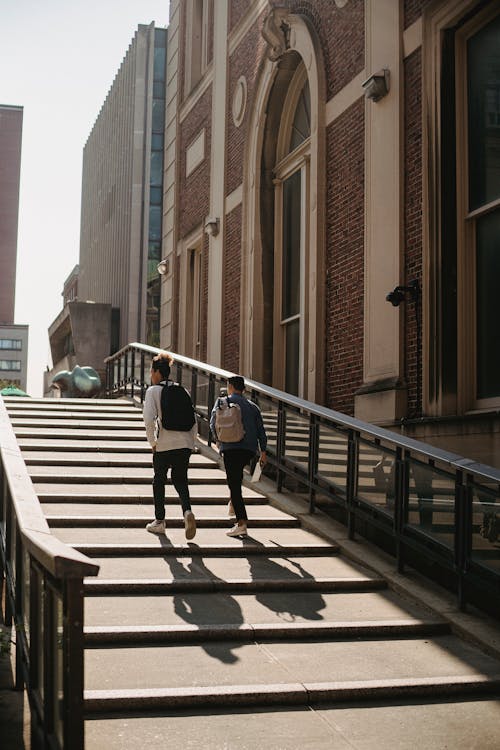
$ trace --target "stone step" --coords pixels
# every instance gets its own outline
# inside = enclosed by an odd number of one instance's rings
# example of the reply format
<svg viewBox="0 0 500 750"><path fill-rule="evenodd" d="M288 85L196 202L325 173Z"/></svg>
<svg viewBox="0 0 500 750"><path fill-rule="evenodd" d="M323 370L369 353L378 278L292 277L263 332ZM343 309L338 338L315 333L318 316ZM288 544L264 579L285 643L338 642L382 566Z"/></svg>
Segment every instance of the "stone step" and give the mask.
<svg viewBox="0 0 500 750"><path fill-rule="evenodd" d="M127 517L123 516L94 516L88 515L77 516L73 515L59 516L50 515L45 518L51 528L67 528L71 527L88 528L137 528L144 529L145 524L152 520L152 512L148 513L143 512L142 516ZM294 518L272 518L268 517L252 517L251 524L253 528L300 528L300 522ZM227 529L232 522L227 519L227 512L225 516L202 516L196 515L197 528L210 528ZM184 519L170 517L167 523L169 529L176 528L184 528Z"/></svg>
<svg viewBox="0 0 500 750"><path fill-rule="evenodd" d="M361 680L330 682L275 683L236 685L229 684L215 687L200 687L117 690L84 690L84 710L87 716L99 713L162 711L225 708L229 706L244 708L261 706L267 710L269 706L308 706L314 704L369 701L376 702L392 700L397 696L398 700L420 699L432 696L447 699L452 696L496 695L500 690L500 674L491 678L481 675L455 675L432 678L406 678L383 680Z"/></svg>
<svg viewBox="0 0 500 750"><path fill-rule="evenodd" d="M111 517L113 523L123 519L139 519L141 523L151 520L151 514L153 507L152 495L147 503L132 503L127 504L107 503L81 503L78 498L72 501L55 503L42 503L42 508L49 523L57 523L58 519L63 519L64 526L72 520L79 526L86 522L87 516L92 520L97 518L104 523ZM220 499L217 504L201 505L193 501L192 505L195 510L197 521L205 520L208 524L228 522L228 504ZM251 512L252 524L258 520L261 526L265 521L294 521L294 526L299 523L295 517L267 504L261 504ZM178 524L182 524L182 513L180 503L172 497L165 505L167 525L174 521Z"/></svg>
<svg viewBox="0 0 500 750"><path fill-rule="evenodd" d="M147 453L138 455L131 453L125 455L110 453L100 454L96 452L87 452L83 453L51 451L51 452L23 451L23 458L27 466L71 467L75 466L96 467L122 467L147 468L152 472L152 453L151 448ZM199 453L192 453L190 460L189 468L212 468L219 469L218 463Z"/></svg>
<svg viewBox="0 0 500 750"><path fill-rule="evenodd" d="M205 627L197 624L188 624L173 626L121 626L109 627L89 626L84 628L84 639L86 647L109 645L171 644L183 644L226 640L242 642L250 642L258 640L282 640L313 638L337 640L345 639L382 638L387 639L414 636L431 636L448 634L450 630L448 623L433 621L390 620L386 621L306 623L291 622L275 624L243 622L239 625L225 624L213 624Z"/></svg>
<svg viewBox="0 0 500 750"><path fill-rule="evenodd" d="M93 467L79 466L61 467L61 473L56 473L53 466L28 466L28 472L33 483L40 483L46 481L51 483L82 484L142 484L153 478L153 471L152 466L147 468L135 467L111 467L97 466ZM226 473L221 471L216 465L211 464L198 468L188 468L188 479L190 484L226 484Z"/></svg>
<svg viewBox="0 0 500 750"><path fill-rule="evenodd" d="M438 702L431 696L422 696L417 700L390 700L383 703L363 703L277 707L267 706L265 710L222 706L218 708L157 711L152 715L135 716L123 714L110 717L95 716L85 722L85 750L124 750L124 737L132 748L146 747L150 750L163 750L167 747L198 748L203 737L203 750L218 750L237 748L241 750L298 750L375 750L424 748L428 750L470 750L476 746L484 750L494 750L498 742L498 699L450 697Z"/></svg>
<svg viewBox="0 0 500 750"><path fill-rule="evenodd" d="M71 501L94 503L139 503L152 504L152 483L141 485L137 484L67 484L63 481L59 482L47 482L34 483L35 490L41 502L65 503ZM210 484L190 484L190 494L192 502L206 504L218 504L229 499L229 490L225 484ZM244 486L242 492L246 505L267 503L267 499L262 494ZM178 496L174 488L168 484L165 489L166 497L166 503L178 504Z"/></svg>
<svg viewBox="0 0 500 750"><path fill-rule="evenodd" d="M241 550L246 554L275 554L282 556L281 550L285 548L295 549L304 548L311 550L316 549L326 553L335 546L315 535L300 528L271 528L253 529L249 521L249 536L242 539L227 537L223 529L199 529L189 548L195 554L201 554L197 549L216 547ZM165 535L150 534L143 528L81 528L74 526L70 528L57 528L52 530L53 535L65 543L80 548L84 546L93 547L97 545L134 549L141 548L153 550L153 554L170 554L178 547L185 549L186 543L183 530L169 527ZM227 529L232 524L228 521Z"/></svg>
<svg viewBox="0 0 500 750"><path fill-rule="evenodd" d="M321 639L264 640L250 643L222 640L199 644L141 646L85 649L85 701L87 710L145 710L216 705L267 705L269 701L279 703L360 700L428 695L453 695L478 692L490 693L500 691L500 663L451 635L429 637L325 640Z"/></svg>
<svg viewBox="0 0 500 750"><path fill-rule="evenodd" d="M128 399L118 398L58 398L51 399L45 398L30 398L26 401L25 397L21 399L18 397L7 396L2 398L7 404L9 409L18 405L24 409L28 403L30 408L47 408L48 404L52 409L52 405L60 407L94 407L100 410L103 406L112 408L114 407L118 408L122 407L135 408L133 404Z"/></svg>
<svg viewBox="0 0 500 750"><path fill-rule="evenodd" d="M104 421L111 420L116 421L117 419L136 422L143 424L142 412L136 409L117 412L114 410L110 411L104 410L88 411L68 409L63 411L46 409L44 410L18 410L9 412L12 424L19 424L24 423L37 424L41 421L49 421L59 424L64 424L69 420L86 421L91 420Z"/></svg>
<svg viewBox="0 0 500 750"><path fill-rule="evenodd" d="M66 427L57 427L53 424L52 427L33 426L27 427L17 427L15 430L16 438L20 439L33 438L39 439L64 440L73 439L84 440L109 439L110 435L103 433L107 426L102 429L92 429L85 426L78 428L69 429ZM136 441L145 436L144 427L132 430L120 427L118 422L117 425L112 431L112 436L114 440L129 441Z"/></svg>
<svg viewBox="0 0 500 750"><path fill-rule="evenodd" d="M131 455L138 453L146 453L151 454L151 447L147 441L144 433L144 439L135 441L129 440L125 441L117 440L110 440L102 437L98 440L91 443L85 443L80 439L76 440L61 440L58 438L18 438L17 441L23 453L28 452L43 452L48 450L61 452L96 453L127 453Z"/></svg>
<svg viewBox="0 0 500 750"><path fill-rule="evenodd" d="M100 566L98 577L86 578L88 590L99 594L102 580L102 589L113 587L118 590L121 584L131 589L150 582L156 585L172 587L179 582L184 586L206 584L209 590L226 589L237 586L244 590L252 590L252 586L264 588L269 581L278 592L281 585L285 591L292 587L296 590L312 586L316 580L323 586L346 580L350 585L353 581L360 586L375 581L378 587L387 587L386 581L364 567L334 553L302 556L256 555L242 556L238 549L231 554L216 557L192 555L190 559L177 559L174 555L160 556L131 557L129 561L120 557L98 557L93 561ZM391 613L391 617L399 617L408 610L409 604L400 598L399 609ZM351 613L359 619L358 605L350 599ZM292 611L301 612L300 600L294 599ZM136 612L141 611L141 606L137 603ZM337 598L335 606L340 606Z"/></svg>
<svg viewBox="0 0 500 750"><path fill-rule="evenodd" d="M92 430L97 431L134 430L144 432L144 423L136 419L120 419L114 416L102 421L94 416L88 420L81 417L76 419L59 417L52 420L44 417L36 420L36 421L31 418L19 418L12 416L11 423L16 434L19 428L29 428L33 430L41 430L45 429L58 430L66 430L70 428L81 430Z"/></svg>
<svg viewBox="0 0 500 750"><path fill-rule="evenodd" d="M203 530L197 536L198 542L170 544L165 543L161 546L153 543L147 544L101 543L97 542L93 543L85 542L68 544L76 550L90 557L108 556L117 557L151 556L168 557L217 556L227 557L232 556L237 550L246 556L264 556L269 555L276 556L280 555L285 556L325 555L334 554L338 551L335 547L323 547L312 544L283 544L277 551L275 547L257 546L243 546L245 542L222 535L220 544L210 543L199 544L199 537L203 534ZM177 530L169 531L169 536L173 536ZM253 538L258 535L260 530L258 530L252 534ZM62 536L62 529L54 536Z"/></svg>

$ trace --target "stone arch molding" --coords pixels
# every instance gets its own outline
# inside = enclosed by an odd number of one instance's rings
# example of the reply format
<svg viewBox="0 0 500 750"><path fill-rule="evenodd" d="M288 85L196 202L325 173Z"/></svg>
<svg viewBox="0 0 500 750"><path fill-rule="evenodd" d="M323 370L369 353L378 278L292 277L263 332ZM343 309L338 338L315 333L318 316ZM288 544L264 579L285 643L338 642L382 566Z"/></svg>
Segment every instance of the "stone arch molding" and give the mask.
<svg viewBox="0 0 500 750"><path fill-rule="evenodd" d="M325 103L324 65L318 38L305 19L282 8L273 8L267 16L262 33L268 44L266 55L261 62L248 131L243 186L242 265L241 365L243 370L258 379L263 371L263 353L261 345L264 321L262 280L260 270L262 266L262 244L260 234L260 217L261 159L264 136L267 105L280 60L284 54L294 50L301 58L307 71L311 102L311 140L309 192L310 209L307 242L309 249L306 272L307 281L306 342L307 379L304 396L313 400L322 396L323 384L323 347L324 315L320 306L324 304L324 294L317 295L317 280L324 278L324 241L325 141L324 125Z"/></svg>

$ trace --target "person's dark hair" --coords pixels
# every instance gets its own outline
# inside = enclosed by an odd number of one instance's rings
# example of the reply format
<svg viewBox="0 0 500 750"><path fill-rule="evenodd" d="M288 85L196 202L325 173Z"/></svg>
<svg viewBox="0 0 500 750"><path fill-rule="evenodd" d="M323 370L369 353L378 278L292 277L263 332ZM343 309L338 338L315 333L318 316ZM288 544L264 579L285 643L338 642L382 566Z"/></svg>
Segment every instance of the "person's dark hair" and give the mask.
<svg viewBox="0 0 500 750"><path fill-rule="evenodd" d="M245 388L245 382L243 377L239 375L229 377L227 382L232 385L234 389L238 391L243 392Z"/></svg>
<svg viewBox="0 0 500 750"><path fill-rule="evenodd" d="M155 372L159 370L164 380L168 379L174 360L170 355L166 354L159 354L154 357L152 361L152 368Z"/></svg>

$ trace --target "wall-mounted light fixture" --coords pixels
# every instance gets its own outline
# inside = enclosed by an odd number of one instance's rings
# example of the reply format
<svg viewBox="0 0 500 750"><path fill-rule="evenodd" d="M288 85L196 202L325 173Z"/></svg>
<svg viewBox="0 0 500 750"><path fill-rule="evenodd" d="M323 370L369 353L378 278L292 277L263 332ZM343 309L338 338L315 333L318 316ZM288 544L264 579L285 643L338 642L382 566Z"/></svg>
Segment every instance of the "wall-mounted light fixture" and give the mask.
<svg viewBox="0 0 500 750"><path fill-rule="evenodd" d="M388 94L390 87L390 70L385 68L370 76L362 85L365 91L365 97L370 100L376 102L378 101Z"/></svg>
<svg viewBox="0 0 500 750"><path fill-rule="evenodd" d="M207 217L204 227L205 232L207 235L215 237L219 232L219 219L215 217Z"/></svg>
<svg viewBox="0 0 500 750"><path fill-rule="evenodd" d="M407 291L410 295L411 301L415 302L418 300L420 289L418 280L413 280L406 286L397 286L390 292L386 296L386 300L396 307L405 300L405 294Z"/></svg>
<svg viewBox="0 0 500 750"><path fill-rule="evenodd" d="M161 260L157 267L157 270L160 275L167 275L169 271L169 259L166 258Z"/></svg>
<svg viewBox="0 0 500 750"><path fill-rule="evenodd" d="M405 286L399 285L386 295L386 300L391 303L394 307L399 307L400 303L406 300L406 294L410 295L408 301L414 303L416 346L416 397L415 406L411 413L407 414L409 418L417 418L422 416L422 341L421 318L421 288L418 280L414 279ZM407 321L406 313L403 320Z"/></svg>

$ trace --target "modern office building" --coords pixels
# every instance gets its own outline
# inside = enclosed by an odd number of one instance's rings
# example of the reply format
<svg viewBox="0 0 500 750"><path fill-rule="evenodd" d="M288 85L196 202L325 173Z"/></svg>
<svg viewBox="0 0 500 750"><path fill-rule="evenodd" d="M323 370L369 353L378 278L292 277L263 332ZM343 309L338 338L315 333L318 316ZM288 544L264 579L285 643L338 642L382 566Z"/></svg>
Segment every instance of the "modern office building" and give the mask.
<svg viewBox="0 0 500 750"><path fill-rule="evenodd" d="M13 323L14 319L18 220L21 152L23 113L23 108L19 106L0 105L0 325Z"/></svg>
<svg viewBox="0 0 500 750"><path fill-rule="evenodd" d="M14 385L26 391L27 385L28 334L30 328L26 325L12 325L0 325L0 388L9 385Z"/></svg>
<svg viewBox="0 0 500 750"><path fill-rule="evenodd" d="M160 287L157 266L161 258L164 132L166 77L166 49L167 31L152 24L139 26L127 52L84 148L83 159L81 229L78 287L78 300L109 305L120 312L119 347L136 340L154 345L159 343L159 295Z"/></svg>
<svg viewBox="0 0 500 750"><path fill-rule="evenodd" d="M161 345L366 420L404 431L489 463L500 463L500 339L498 295L500 268L500 4L495 0L270 0L172 0L170 7L165 183Z"/></svg>

